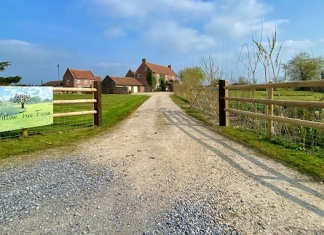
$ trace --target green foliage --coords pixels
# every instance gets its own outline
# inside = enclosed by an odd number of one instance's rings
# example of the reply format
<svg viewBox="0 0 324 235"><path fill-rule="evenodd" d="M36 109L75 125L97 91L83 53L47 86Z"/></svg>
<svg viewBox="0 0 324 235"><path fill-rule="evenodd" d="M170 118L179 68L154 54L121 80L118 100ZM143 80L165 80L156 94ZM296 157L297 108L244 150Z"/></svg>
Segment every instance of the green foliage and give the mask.
<svg viewBox="0 0 324 235"><path fill-rule="evenodd" d="M179 71L179 78L181 81L181 85L184 89L186 98L191 106L193 105L195 97L194 90L195 89L201 86L203 86L204 78L205 80L205 74L201 67L195 66L197 67L188 67Z"/></svg>
<svg viewBox="0 0 324 235"><path fill-rule="evenodd" d="M314 152L310 153L301 149L296 145L288 142L283 138L274 138L270 143L266 138L260 137L254 133L246 130L241 130L236 128L229 127L221 128L220 127L220 131L227 136L237 140L243 143L265 155L273 159L281 162L301 172L309 175L319 180L324 180L324 164L323 151L319 152Z"/></svg>
<svg viewBox="0 0 324 235"><path fill-rule="evenodd" d="M154 90L156 86L156 78L152 75L152 71L148 69L147 73L146 74L146 80L148 83L151 89L151 91L155 91Z"/></svg>
<svg viewBox="0 0 324 235"><path fill-rule="evenodd" d="M10 76L8 77L0 77L0 85L6 86L12 84L12 83L16 83L21 82L19 81L23 78L19 76ZM4 68L11 65L11 63L9 62L0 62L0 71L4 71L6 69Z"/></svg>
<svg viewBox="0 0 324 235"><path fill-rule="evenodd" d="M20 80L23 78L20 76L11 76L7 77L0 77L0 85L9 85L13 83L17 83L21 81Z"/></svg>
<svg viewBox="0 0 324 235"><path fill-rule="evenodd" d="M200 67L196 66L194 67L188 67L183 69L179 71L179 77L183 84L184 84L191 87L198 87L203 85L204 80L205 76L204 72Z"/></svg>
<svg viewBox="0 0 324 235"><path fill-rule="evenodd" d="M243 76L239 76L238 81L235 83L233 84L238 85L245 85L249 84L249 83L248 79L244 78Z"/></svg>
<svg viewBox="0 0 324 235"><path fill-rule="evenodd" d="M286 76L291 80L304 81L315 79L320 79L322 74L322 69L324 66L324 58L322 57L311 57L311 55L306 52L300 52L300 53L296 55L290 60L289 60L287 64L282 64L282 68L285 72Z"/></svg>
<svg viewBox="0 0 324 235"><path fill-rule="evenodd" d="M166 87L167 87L165 80L164 76L163 78L162 76L159 81L160 83L161 92L162 91L166 91Z"/></svg>
<svg viewBox="0 0 324 235"><path fill-rule="evenodd" d="M5 67L12 65L10 64L12 63L5 61L7 62L0 62L0 71L4 71L5 69Z"/></svg>

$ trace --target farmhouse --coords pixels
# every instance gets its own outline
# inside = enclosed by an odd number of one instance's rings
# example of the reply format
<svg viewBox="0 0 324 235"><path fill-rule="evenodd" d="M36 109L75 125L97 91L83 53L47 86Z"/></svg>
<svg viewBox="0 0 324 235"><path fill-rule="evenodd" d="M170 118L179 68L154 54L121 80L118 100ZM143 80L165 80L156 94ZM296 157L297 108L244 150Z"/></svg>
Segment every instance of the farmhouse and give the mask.
<svg viewBox="0 0 324 235"><path fill-rule="evenodd" d="M143 58L141 64L136 71L136 72L129 70L127 74L126 73L126 77L135 77L140 83L144 85L141 89L140 91L150 91L150 87L147 82L146 79L146 75L149 70L152 72L152 76L154 76L156 80L156 89L160 84L159 79L164 78L167 84L171 84L173 81L177 80L177 74L172 70L171 65L165 66L163 66L147 62L145 58Z"/></svg>
<svg viewBox="0 0 324 235"><path fill-rule="evenodd" d="M132 77L111 77L107 75L101 84L103 93L118 94L123 94L136 93L143 89L144 85L141 83L136 79Z"/></svg>

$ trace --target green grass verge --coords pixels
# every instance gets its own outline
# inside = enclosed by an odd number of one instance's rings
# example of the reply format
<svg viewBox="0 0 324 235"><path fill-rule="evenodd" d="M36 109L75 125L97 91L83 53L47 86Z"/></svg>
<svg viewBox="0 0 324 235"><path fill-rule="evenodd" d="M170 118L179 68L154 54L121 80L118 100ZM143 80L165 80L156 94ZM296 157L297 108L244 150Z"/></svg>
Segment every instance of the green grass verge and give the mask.
<svg viewBox="0 0 324 235"><path fill-rule="evenodd" d="M68 148L74 143L81 141L107 131L125 119L150 97L149 96L141 95L106 95L102 95L102 127L88 127L78 128L67 131L61 131L51 132L44 134L29 136L31 137L6 139L1 140L0 151L0 159L8 158L14 156L27 153L32 153L41 150L45 150L49 148L65 146ZM55 99L71 99L71 95L61 95L59 96L55 96ZM86 95L78 95L81 99L90 98Z"/></svg>
<svg viewBox="0 0 324 235"><path fill-rule="evenodd" d="M212 129L220 133L225 136L243 144L257 151L261 155L265 157L270 158L282 163L287 166L296 170L304 174L311 176L314 180L323 181L324 179L324 160L323 151L319 153L314 153L300 150L296 149L291 149L291 146L285 146L275 141L270 142L265 138L259 136L252 132L231 127L218 127L213 126ZM174 95L170 96L174 102L178 105L188 114L204 122L210 126L211 124L211 119L206 115L202 112L195 110L190 109L190 108L186 101Z"/></svg>

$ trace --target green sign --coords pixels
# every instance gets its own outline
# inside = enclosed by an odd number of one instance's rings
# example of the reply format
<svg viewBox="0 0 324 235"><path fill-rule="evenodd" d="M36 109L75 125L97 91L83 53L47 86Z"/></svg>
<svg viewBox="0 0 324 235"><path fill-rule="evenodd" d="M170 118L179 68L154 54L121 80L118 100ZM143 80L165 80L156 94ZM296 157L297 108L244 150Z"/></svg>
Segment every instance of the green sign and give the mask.
<svg viewBox="0 0 324 235"><path fill-rule="evenodd" d="M14 86L12 87L8 86L4 87L0 87L0 132L34 127L48 125L53 124L53 94L52 87L20 87Z"/></svg>

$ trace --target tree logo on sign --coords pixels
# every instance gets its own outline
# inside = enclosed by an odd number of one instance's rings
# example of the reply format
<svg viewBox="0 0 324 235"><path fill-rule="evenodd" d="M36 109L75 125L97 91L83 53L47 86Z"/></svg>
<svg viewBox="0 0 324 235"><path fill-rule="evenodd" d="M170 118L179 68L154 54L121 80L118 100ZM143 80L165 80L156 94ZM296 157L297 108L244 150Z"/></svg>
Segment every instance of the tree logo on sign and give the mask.
<svg viewBox="0 0 324 235"><path fill-rule="evenodd" d="M14 103L16 103L21 104L21 108L24 109L25 107L24 108L25 103L31 102L30 101L30 95L19 94L21 95L16 94L14 97Z"/></svg>

